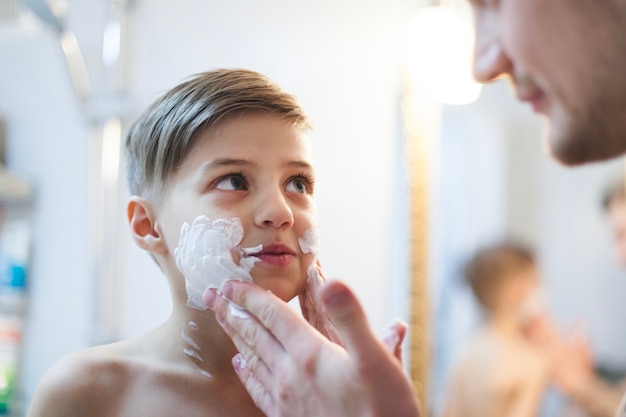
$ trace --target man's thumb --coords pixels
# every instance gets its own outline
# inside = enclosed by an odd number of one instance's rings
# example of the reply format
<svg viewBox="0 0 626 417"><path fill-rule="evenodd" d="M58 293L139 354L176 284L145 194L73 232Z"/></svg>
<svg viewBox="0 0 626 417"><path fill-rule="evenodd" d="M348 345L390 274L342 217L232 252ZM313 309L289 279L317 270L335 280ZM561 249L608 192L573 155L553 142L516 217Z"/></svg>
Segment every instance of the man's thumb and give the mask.
<svg viewBox="0 0 626 417"><path fill-rule="evenodd" d="M360 356L368 357L380 347L380 343L371 330L368 323L364 310L355 295L346 284L338 281L331 281L325 285L321 294L321 298L327 313L330 319L340 334L347 350L351 353L350 356L358 360Z"/></svg>

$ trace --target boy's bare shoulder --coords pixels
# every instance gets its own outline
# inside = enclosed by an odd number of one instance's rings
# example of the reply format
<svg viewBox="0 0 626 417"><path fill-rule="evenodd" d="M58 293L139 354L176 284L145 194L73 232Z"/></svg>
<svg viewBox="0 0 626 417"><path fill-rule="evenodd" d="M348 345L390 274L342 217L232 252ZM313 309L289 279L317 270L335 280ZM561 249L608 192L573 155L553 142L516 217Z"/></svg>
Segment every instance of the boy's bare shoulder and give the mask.
<svg viewBox="0 0 626 417"><path fill-rule="evenodd" d="M114 415L112 411L123 397L125 391L133 378L133 364L125 358L116 345L104 345L76 352L65 357L51 367L43 376L39 382L32 402L29 408L28 417L44 416L49 417L72 415L78 417L83 416L97 417L101 415Z"/></svg>

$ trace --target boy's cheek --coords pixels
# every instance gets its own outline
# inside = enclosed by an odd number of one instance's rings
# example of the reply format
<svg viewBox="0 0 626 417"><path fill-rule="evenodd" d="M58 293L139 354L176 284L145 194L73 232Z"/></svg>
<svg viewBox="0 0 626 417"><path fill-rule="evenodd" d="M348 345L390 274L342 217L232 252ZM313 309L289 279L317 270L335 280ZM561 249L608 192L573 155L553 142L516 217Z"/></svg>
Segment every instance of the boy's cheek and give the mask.
<svg viewBox="0 0 626 417"><path fill-rule="evenodd" d="M309 254L304 254L302 257L302 268L305 277L308 277L309 271L309 269L316 268L317 262L317 257L312 254L313 253L307 253Z"/></svg>

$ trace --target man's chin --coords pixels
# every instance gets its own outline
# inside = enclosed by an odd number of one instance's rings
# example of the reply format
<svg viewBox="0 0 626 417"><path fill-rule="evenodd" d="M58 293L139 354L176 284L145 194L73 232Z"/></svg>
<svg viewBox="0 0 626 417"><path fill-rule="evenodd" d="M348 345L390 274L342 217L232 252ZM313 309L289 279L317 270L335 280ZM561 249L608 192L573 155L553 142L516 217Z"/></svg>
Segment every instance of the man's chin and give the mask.
<svg viewBox="0 0 626 417"><path fill-rule="evenodd" d="M544 134L544 140L549 153L554 159L566 166L576 166L584 164L605 161L619 157L626 153L626 121L616 121L608 117L604 117L596 111L595 113L571 112L561 112L557 110L548 116Z"/></svg>
<svg viewBox="0 0 626 417"><path fill-rule="evenodd" d="M567 166L573 167L585 164L586 163L591 162L588 157L588 155L581 154L580 152L572 152L571 149L566 149L562 147L558 146L554 146L551 141L546 141L545 147L550 156L555 160L561 164Z"/></svg>
<svg viewBox="0 0 626 417"><path fill-rule="evenodd" d="M574 132L560 130L556 127L552 126L548 123L545 141L546 148L551 157L563 165L573 167L585 164L604 161L616 158L626 153L626 144L621 144L617 142L611 142L596 132L591 132L582 130L578 130Z"/></svg>

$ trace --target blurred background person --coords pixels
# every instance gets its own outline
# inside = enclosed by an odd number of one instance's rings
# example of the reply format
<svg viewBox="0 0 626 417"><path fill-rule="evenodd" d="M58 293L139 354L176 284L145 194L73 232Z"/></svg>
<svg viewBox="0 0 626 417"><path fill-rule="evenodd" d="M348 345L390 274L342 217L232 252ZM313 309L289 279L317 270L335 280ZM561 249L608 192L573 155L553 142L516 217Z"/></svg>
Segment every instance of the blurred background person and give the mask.
<svg viewBox="0 0 626 417"><path fill-rule="evenodd" d="M465 278L485 314L483 324L456 365L453 374L447 402L446 417L498 417L515 416L526 417L538 415L548 380L548 363L544 351L532 344L527 335L527 326L531 325L535 315L541 312L539 274L532 252L522 245L505 242L481 249L471 258L465 269Z"/></svg>
<svg viewBox="0 0 626 417"><path fill-rule="evenodd" d="M626 378L622 372L602 368L597 365L592 357L588 339L582 335L573 335L567 338L559 338L553 330L547 330L553 332L551 339L554 371L553 376L558 387L577 407L576 415L581 415L597 417L613 417L626 390ZM602 210L606 216L613 241L614 258L621 266L626 266L626 184L622 175L606 187L601 199Z"/></svg>
<svg viewBox="0 0 626 417"><path fill-rule="evenodd" d="M581 327L575 328L567 335L560 332L544 316L536 321L529 334L536 346L541 346L548 356L551 367L551 380L569 403L562 414L566 416L605 417L613 417L621 402L626 390L626 379L620 370L604 368L593 357L589 338L586 331ZM622 265L626 266L626 198L624 178L620 176L617 180L611 182L602 195L601 204L603 211L607 218L613 239L614 258Z"/></svg>

